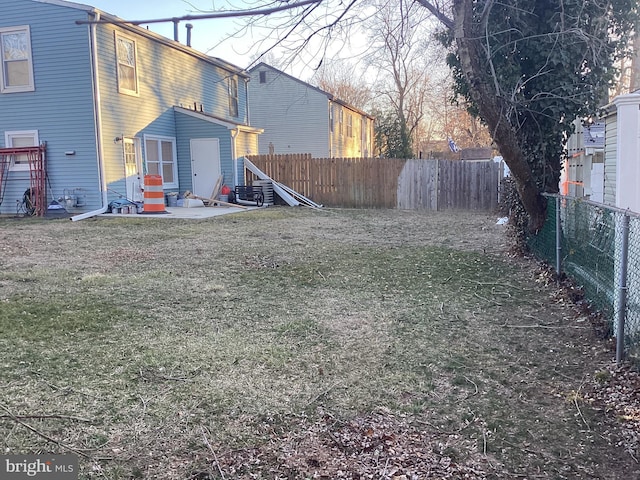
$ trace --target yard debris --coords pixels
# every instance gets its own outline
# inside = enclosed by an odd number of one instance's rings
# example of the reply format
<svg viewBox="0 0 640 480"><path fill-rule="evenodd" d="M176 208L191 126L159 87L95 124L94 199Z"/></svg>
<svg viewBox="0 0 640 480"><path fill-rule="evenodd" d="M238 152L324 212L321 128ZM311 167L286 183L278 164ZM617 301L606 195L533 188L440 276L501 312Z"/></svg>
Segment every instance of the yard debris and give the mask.
<svg viewBox="0 0 640 480"><path fill-rule="evenodd" d="M268 175L263 172L256 166L247 158L245 156L244 161L245 168L257 176L260 180L272 180L274 190L285 202L291 206L299 206L300 202L297 200L286 191L280 187L278 183L274 181Z"/></svg>
<svg viewBox="0 0 640 480"><path fill-rule="evenodd" d="M212 463L216 463L216 470L236 479L260 478L264 475L274 478L362 479L415 480L427 478L450 479L485 479L498 462L478 451L477 442L462 435L427 430L424 424L415 423L410 416L393 414L385 409L356 417L344 423L328 412L319 409L313 417L319 419L309 425L307 417L289 419L299 423L298 427L276 434L273 426L265 425L264 430L272 432L265 444L258 447L219 453Z"/></svg>
<svg viewBox="0 0 640 480"><path fill-rule="evenodd" d="M302 205L317 209L322 208L322 205L318 204L287 186L278 182L270 177L260 169L247 158L245 157L244 161L245 165L245 168L262 180L269 180L272 182L274 191L288 204L291 206L297 206Z"/></svg>
<svg viewBox="0 0 640 480"><path fill-rule="evenodd" d="M583 395L584 401L590 404L594 409L602 411L608 417L617 420L619 434L621 438L617 440L616 446L625 450L638 464L640 457L640 374L635 368L628 364L618 366L613 362L595 373L590 384L586 387Z"/></svg>
<svg viewBox="0 0 640 480"><path fill-rule="evenodd" d="M246 209L247 207L243 205L227 202L216 199L212 200L211 198L207 198L198 196L187 190L184 195L185 201L184 207L188 206L186 200L193 199L197 200L203 203L203 205L196 205L199 206L223 206L221 205L235 207L243 209Z"/></svg>

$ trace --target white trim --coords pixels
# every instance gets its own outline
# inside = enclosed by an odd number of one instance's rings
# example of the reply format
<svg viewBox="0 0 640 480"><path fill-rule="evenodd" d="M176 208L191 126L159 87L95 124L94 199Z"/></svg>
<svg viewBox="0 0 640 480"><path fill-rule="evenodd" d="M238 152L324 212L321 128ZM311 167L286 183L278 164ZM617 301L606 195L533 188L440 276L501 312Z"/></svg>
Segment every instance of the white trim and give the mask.
<svg viewBox="0 0 640 480"><path fill-rule="evenodd" d="M177 141L175 137L170 137L155 135L144 135L143 137L144 151L145 173L146 174L148 170L147 149L147 141L167 142L171 142L172 146L172 154L173 158L172 160L173 166L174 182L165 182L163 172L163 159L159 157L159 175L161 175L163 179L163 188L179 188L177 154ZM162 148L158 148L160 157L162 153Z"/></svg>
<svg viewBox="0 0 640 480"><path fill-rule="evenodd" d="M231 130L237 129L243 132L260 134L264 132L264 129L240 124L236 124L213 117L204 113L198 112L181 107L174 106L174 110L178 112L189 116L225 127Z"/></svg>
<svg viewBox="0 0 640 480"><path fill-rule="evenodd" d="M22 26L0 27L0 93L5 94L35 91L34 73L33 64L33 58L30 35L30 27L27 25L20 25ZM28 59L27 57L29 82L27 85L11 86L6 86L5 71L5 61L3 57L3 51L1 38L3 34L12 33L22 33L26 34L28 54Z"/></svg>
<svg viewBox="0 0 640 480"><path fill-rule="evenodd" d="M33 146L39 146L39 139L38 130L22 130L20 131L5 131L5 146L8 148L15 148L12 141L13 137L25 137L29 136L33 138ZM13 159L10 167L9 167L11 171L29 171L30 169L29 164L21 164L15 165Z"/></svg>
<svg viewBox="0 0 640 480"><path fill-rule="evenodd" d="M81 10L89 12L96 10L94 7L82 4L71 2L64 0L33 0L39 3L48 4L65 7Z"/></svg>
<svg viewBox="0 0 640 480"><path fill-rule="evenodd" d="M118 92L124 94L134 96L139 96L139 85L138 76L139 78L138 65L137 44L135 39L123 34L117 30L114 31L114 35L116 62L116 73L118 85ZM118 50L119 39L129 42L133 45L134 63L133 67L134 73L135 88L133 91L120 85L120 64Z"/></svg>

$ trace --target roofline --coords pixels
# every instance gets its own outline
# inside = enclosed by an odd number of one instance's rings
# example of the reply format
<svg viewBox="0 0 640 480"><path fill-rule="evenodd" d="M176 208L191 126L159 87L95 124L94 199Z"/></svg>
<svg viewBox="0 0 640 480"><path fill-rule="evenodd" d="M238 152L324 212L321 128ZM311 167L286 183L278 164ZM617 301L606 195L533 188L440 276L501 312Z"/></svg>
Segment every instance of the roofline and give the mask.
<svg viewBox="0 0 640 480"><path fill-rule="evenodd" d="M115 22L113 25L130 31L163 44L171 48L175 49L233 73L247 79L250 77L247 71L240 67L224 60L216 57L209 56L193 48L137 25L129 23L122 19L114 15L102 11L98 9L94 9L95 12L99 12L102 19L106 18Z"/></svg>
<svg viewBox="0 0 640 480"><path fill-rule="evenodd" d="M261 134L265 131L263 129L221 119L213 115L188 109L180 106L174 106L174 111L202 120L226 127L230 130L237 129L244 132Z"/></svg>
<svg viewBox="0 0 640 480"><path fill-rule="evenodd" d="M89 5L72 2L65 0L32 0L39 3L43 3L66 7L81 10L90 12L96 10L95 8Z"/></svg>
<svg viewBox="0 0 640 480"><path fill-rule="evenodd" d="M219 67L246 79L250 77L246 70L238 66L219 58L209 56L195 49L157 33L126 21L114 15L89 5L71 2L66 0L32 0L36 2L71 8L86 12L90 15L94 16L98 15L102 18L114 22L113 25L118 26L147 38L188 54L215 66ZM75 23L86 23L86 20L79 20Z"/></svg>
<svg viewBox="0 0 640 480"><path fill-rule="evenodd" d="M353 111L369 118L372 120L375 120L375 117L370 114L359 109L337 98L333 98L332 101L345 107L348 108Z"/></svg>
<svg viewBox="0 0 640 480"><path fill-rule="evenodd" d="M271 69L288 78L304 85L326 96L331 101L341 105L355 112L368 117L372 120L375 120L375 117L334 96L334 95L295 77L264 62L261 62L248 70L250 73L262 66Z"/></svg>

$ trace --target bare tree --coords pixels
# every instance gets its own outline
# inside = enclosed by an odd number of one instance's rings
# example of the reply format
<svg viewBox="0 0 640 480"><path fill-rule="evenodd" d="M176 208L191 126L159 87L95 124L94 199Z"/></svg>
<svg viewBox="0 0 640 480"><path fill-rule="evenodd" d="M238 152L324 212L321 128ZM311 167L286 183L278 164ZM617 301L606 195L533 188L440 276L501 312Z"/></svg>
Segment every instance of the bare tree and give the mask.
<svg viewBox="0 0 640 480"><path fill-rule="evenodd" d="M399 0L398 4L379 0L374 6L376 12L366 23L369 34L370 51L365 60L377 79L374 85L379 108L384 110L386 105L390 105L397 116L400 127L416 147L419 143L418 139L432 130L424 120L434 87L434 78L431 74L437 62L437 57L434 52L443 51L432 39L433 30L429 28L429 15L417 4L409 0Z"/></svg>
<svg viewBox="0 0 640 480"><path fill-rule="evenodd" d="M324 61L322 65L311 79L311 83L323 90L330 93L336 97L361 110L367 110L370 105L373 94L371 88L358 73L358 67L347 60L338 59L334 60Z"/></svg>

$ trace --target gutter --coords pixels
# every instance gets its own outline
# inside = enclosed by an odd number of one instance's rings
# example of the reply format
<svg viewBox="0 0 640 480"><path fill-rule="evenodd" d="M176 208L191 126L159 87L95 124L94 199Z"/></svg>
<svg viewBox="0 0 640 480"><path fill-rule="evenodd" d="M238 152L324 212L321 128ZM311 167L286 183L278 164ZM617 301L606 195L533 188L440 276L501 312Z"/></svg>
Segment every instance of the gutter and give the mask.
<svg viewBox="0 0 640 480"><path fill-rule="evenodd" d="M238 161L236 153L237 150L236 145L236 139L240 132L240 130L237 126L236 128L230 130L232 139L231 144L231 152L233 161L234 177L234 186L239 185L238 180L239 180L238 175Z"/></svg>
<svg viewBox="0 0 640 480"><path fill-rule="evenodd" d="M90 24L90 40L92 63L92 71L94 106L94 125L96 134L97 162L102 201L102 208L70 217L72 221L77 221L92 217L106 212L108 208L108 193L106 181L106 173L103 158L102 119L99 80L96 24ZM96 11L94 16L96 20L100 20L100 13Z"/></svg>

